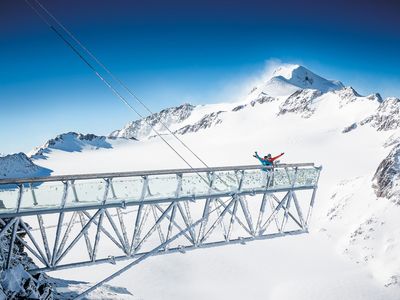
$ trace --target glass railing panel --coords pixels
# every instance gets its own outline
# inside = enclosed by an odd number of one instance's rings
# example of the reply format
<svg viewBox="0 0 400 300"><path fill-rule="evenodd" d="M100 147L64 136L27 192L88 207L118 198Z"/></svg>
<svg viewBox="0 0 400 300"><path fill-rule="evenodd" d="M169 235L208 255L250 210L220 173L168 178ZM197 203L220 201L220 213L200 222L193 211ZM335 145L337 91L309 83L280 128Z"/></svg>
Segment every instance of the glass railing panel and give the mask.
<svg viewBox="0 0 400 300"><path fill-rule="evenodd" d="M214 186L215 190L222 193L223 192L230 192L235 191L238 189L239 185L239 176L236 171L218 171L216 172L215 173L215 181Z"/></svg>
<svg viewBox="0 0 400 300"><path fill-rule="evenodd" d="M24 209L27 209L32 207L40 209L43 208L47 208L51 207L58 208L61 206L61 202L64 190L64 184L61 182L46 182L42 183L32 184L32 190L31 192L28 187L26 187L21 207ZM34 194L38 205L34 205L33 200L32 191Z"/></svg>
<svg viewBox="0 0 400 300"><path fill-rule="evenodd" d="M303 169L298 169L297 174L295 186L309 186L316 185L317 183L318 178L320 170L317 168L301 168Z"/></svg>
<svg viewBox="0 0 400 300"><path fill-rule="evenodd" d="M140 199L143 187L144 179L141 177L123 177L119 178L113 178L112 183L113 191L111 188L110 191L109 198L113 200L135 201Z"/></svg>
<svg viewBox="0 0 400 300"><path fill-rule="evenodd" d="M247 170L244 172L244 176L242 184L242 190L252 190L259 189L265 187L267 181L267 177L268 177L270 172L266 172L261 170L262 169L258 169L254 170Z"/></svg>
<svg viewBox="0 0 400 300"><path fill-rule="evenodd" d="M209 176L206 172L202 172L200 173L186 173L182 175L182 188L180 192L181 197L182 196L203 195L208 194L210 189L209 186L211 178Z"/></svg>
<svg viewBox="0 0 400 300"><path fill-rule="evenodd" d="M16 211L18 198L19 190L18 186L13 184L8 184L6 185L0 185L0 213L12 212Z"/></svg>
<svg viewBox="0 0 400 300"><path fill-rule="evenodd" d="M103 179L91 179L87 180L80 180L75 181L73 186L71 185L68 193L68 197L67 206L72 206L91 203L96 204L102 203L104 196L106 188L106 181ZM110 197L110 193L108 193L108 198Z"/></svg>
<svg viewBox="0 0 400 300"><path fill-rule="evenodd" d="M168 174L166 175L153 175L148 177L148 194L146 195L146 199L170 198L175 196L177 190L178 180L176 174Z"/></svg>
<svg viewBox="0 0 400 300"><path fill-rule="evenodd" d="M281 168L278 168L274 169L271 175L270 183L269 184L269 188L289 188L291 185L291 180L292 176L291 172L288 173L285 169Z"/></svg>
<svg viewBox="0 0 400 300"><path fill-rule="evenodd" d="M21 209L33 208L37 206L38 204L35 192L36 187L34 186L31 187L29 184L25 184L23 187L23 192L21 200Z"/></svg>

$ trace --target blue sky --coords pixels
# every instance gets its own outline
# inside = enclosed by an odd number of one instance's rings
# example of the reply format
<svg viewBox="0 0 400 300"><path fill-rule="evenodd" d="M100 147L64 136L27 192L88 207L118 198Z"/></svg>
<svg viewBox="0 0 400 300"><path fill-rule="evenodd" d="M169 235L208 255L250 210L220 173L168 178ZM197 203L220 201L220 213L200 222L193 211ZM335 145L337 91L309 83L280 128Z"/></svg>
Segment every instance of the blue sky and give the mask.
<svg viewBox="0 0 400 300"><path fill-rule="evenodd" d="M400 96L400 21L398 17L400 6L396 1L302 1L260 1L256 0L240 1L145 1L77 1L43 0L43 4L52 12L112 70L132 88L154 111L188 101L197 104L231 100L243 83L263 70L267 61L272 59L302 64L325 78L341 80L363 94L379 92L384 96ZM107 134L135 118L118 100L33 12L24 1L2 0L0 7L0 153L27 151L60 133L71 131L100 134Z"/></svg>

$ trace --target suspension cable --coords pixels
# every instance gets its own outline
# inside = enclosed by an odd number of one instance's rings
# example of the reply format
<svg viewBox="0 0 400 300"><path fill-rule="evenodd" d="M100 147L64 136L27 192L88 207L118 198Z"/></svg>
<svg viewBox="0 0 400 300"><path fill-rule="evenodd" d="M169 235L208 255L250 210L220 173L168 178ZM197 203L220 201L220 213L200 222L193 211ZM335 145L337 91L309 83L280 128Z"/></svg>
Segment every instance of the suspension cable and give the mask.
<svg viewBox="0 0 400 300"><path fill-rule="evenodd" d="M142 105L147 112L151 114L155 114L128 86L107 67L82 43L79 39L75 37L75 35L62 24L54 15L41 4L39 0L34 0L47 14L51 18L78 44L94 61L110 75L112 79L119 83L130 95L134 99L141 105ZM209 168L206 162L202 159L185 143L172 131L170 129L161 119L159 123L176 139L194 156L206 167Z"/></svg>
<svg viewBox="0 0 400 300"><path fill-rule="evenodd" d="M49 26L51 30L55 32L60 39L89 67L102 82L123 102L127 107L133 111L148 124L151 128L175 154L179 156L179 158L183 160L190 168L194 170L194 167L161 135L150 123L146 118L144 118L142 114L138 111L113 87L111 83L100 74L96 69L67 39L51 24L47 20L30 2L29 0L24 0L38 16ZM208 186L209 183L199 172L195 172Z"/></svg>

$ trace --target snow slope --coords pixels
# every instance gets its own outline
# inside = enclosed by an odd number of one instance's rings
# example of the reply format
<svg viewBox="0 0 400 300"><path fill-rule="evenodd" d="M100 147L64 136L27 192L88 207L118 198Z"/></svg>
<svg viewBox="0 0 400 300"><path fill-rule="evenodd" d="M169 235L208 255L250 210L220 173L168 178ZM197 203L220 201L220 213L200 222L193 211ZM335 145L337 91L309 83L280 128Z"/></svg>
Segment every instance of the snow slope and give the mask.
<svg viewBox="0 0 400 300"><path fill-rule="evenodd" d="M148 122L159 129L167 140L179 150L193 166L202 165L163 128L161 122L167 123L180 138L211 166L232 165L257 163L251 156L256 149L261 153L286 153L282 162L313 162L324 165L310 234L215 249L152 258L114 280L112 284L127 287L135 296L145 299L379 299L400 299L400 237L398 216L400 212L399 199L399 169L400 141L399 100L395 98L382 99L378 93L362 97L353 88L344 86L338 81L327 80L298 65L286 65L276 71L269 79L253 89L242 102L195 106L185 105L168 109L149 117L148 121L138 120L111 134L112 137L137 138L141 141L104 139L111 147L81 147L78 152L70 150L76 146L52 148L44 157L35 155L32 162L57 174L104 172L187 167L184 163L149 130ZM71 271L58 271L56 275L71 279L97 281L108 275L115 267L105 265Z"/></svg>
<svg viewBox="0 0 400 300"><path fill-rule="evenodd" d="M3 156L0 156L0 178L11 178L28 177L47 176L51 174L51 169L44 168L37 165L33 163L31 159L24 153L18 153L16 154L7 155Z"/></svg>

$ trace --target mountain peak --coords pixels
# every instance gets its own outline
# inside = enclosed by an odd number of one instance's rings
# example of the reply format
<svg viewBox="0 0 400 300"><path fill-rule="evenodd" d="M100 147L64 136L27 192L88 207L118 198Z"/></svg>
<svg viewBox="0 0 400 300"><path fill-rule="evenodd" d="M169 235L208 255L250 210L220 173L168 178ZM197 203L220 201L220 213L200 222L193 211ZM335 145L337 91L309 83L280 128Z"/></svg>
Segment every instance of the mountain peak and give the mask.
<svg viewBox="0 0 400 300"><path fill-rule="evenodd" d="M251 97L256 97L262 93L274 97L287 97L299 90L310 89L318 90L323 93L344 89L344 85L339 81L326 79L316 74L305 67L297 64L282 64L273 71L271 76L259 86L255 87L250 93Z"/></svg>
<svg viewBox="0 0 400 300"><path fill-rule="evenodd" d="M99 136L92 134L84 134L73 132L69 132L58 135L54 138L47 141L43 146L35 148L34 150L29 153L31 158L45 158L47 153L52 149L55 150L60 150L68 152L80 152L82 149L87 148L95 149L102 148L112 148L112 147L108 139L104 136Z"/></svg>
<svg viewBox="0 0 400 300"><path fill-rule="evenodd" d="M293 72L297 69L301 68L306 69L306 68L300 65L296 64L282 64L273 71L272 76L273 77L281 76L287 79L289 79L293 76Z"/></svg>
<svg viewBox="0 0 400 300"><path fill-rule="evenodd" d="M314 73L303 66L295 64L291 65L283 65L276 69L273 73L273 78L279 78L285 81L290 84L298 87L302 89L315 89L324 92L332 91L337 90L344 88L344 85L340 81L332 80L328 80Z"/></svg>
<svg viewBox="0 0 400 300"><path fill-rule="evenodd" d="M21 153L10 154L0 157L0 178L15 178L26 177L45 176L49 176L52 171L49 169L41 167L33 163L31 159L25 154L21 152Z"/></svg>

